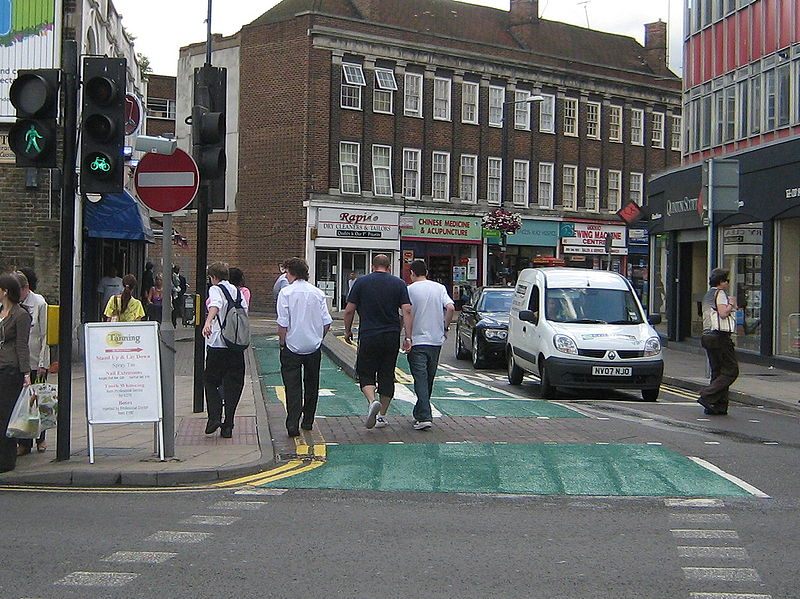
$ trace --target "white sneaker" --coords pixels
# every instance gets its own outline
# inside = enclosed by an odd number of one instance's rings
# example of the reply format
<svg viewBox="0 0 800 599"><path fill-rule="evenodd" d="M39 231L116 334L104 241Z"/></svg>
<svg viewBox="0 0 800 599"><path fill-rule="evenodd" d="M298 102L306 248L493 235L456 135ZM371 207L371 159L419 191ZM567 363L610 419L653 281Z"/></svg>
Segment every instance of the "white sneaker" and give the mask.
<svg viewBox="0 0 800 599"><path fill-rule="evenodd" d="M379 412L381 406L380 402L376 400L370 404L368 412L365 423L366 428L370 429L376 426L376 418Z"/></svg>
<svg viewBox="0 0 800 599"><path fill-rule="evenodd" d="M376 417L375 428L382 428L386 427L389 423L387 416L383 415L379 415Z"/></svg>
<svg viewBox="0 0 800 599"><path fill-rule="evenodd" d="M428 421L414 421L413 426L414 430L427 430L431 428L432 426L432 422Z"/></svg>

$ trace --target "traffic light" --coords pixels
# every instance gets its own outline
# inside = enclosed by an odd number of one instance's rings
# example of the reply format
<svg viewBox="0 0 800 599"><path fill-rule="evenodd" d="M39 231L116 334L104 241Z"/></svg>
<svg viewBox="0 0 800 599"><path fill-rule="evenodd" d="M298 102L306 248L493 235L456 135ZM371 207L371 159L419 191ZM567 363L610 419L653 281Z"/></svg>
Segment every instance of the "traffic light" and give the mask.
<svg viewBox="0 0 800 599"><path fill-rule="evenodd" d="M16 167L56 168L57 127L59 84L59 69L38 69L36 70L20 70L17 77L12 84L9 93L11 103L16 109L17 122L9 130L9 146L16 156Z"/></svg>
<svg viewBox="0 0 800 599"><path fill-rule="evenodd" d="M84 57L82 82L83 88L82 101L81 150L80 154L81 188L84 193L120 193L123 188L123 155L125 120L125 102L127 75L126 70L126 59L122 58Z"/></svg>
<svg viewBox="0 0 800 599"><path fill-rule="evenodd" d="M209 211L213 209L225 209L225 177L226 163L225 146L226 124L226 69L206 65L196 69L194 75L193 104L191 120L193 151L193 156L198 166L201 187L198 193L207 198Z"/></svg>

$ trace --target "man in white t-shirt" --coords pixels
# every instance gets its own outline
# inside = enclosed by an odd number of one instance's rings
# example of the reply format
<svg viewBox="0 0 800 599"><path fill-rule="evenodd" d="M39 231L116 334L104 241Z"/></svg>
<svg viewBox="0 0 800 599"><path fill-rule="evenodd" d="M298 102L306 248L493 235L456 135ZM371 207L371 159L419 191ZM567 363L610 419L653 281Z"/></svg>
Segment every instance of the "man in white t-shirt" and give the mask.
<svg viewBox="0 0 800 599"><path fill-rule="evenodd" d="M100 280L97 288L99 309L101 316L112 296L122 294L123 290L123 286L122 279L119 275L119 271L115 266L111 266Z"/></svg>
<svg viewBox="0 0 800 599"><path fill-rule="evenodd" d="M412 283L408 288L413 318L411 348L407 356L410 370L414 380L414 387L417 401L413 410L414 422L413 427L417 430L426 430L432 428L432 416L430 398L437 369L441 347L445 342L448 329L454 313L454 303L443 285L427 279L427 268L423 260L416 260L409 266Z"/></svg>
<svg viewBox="0 0 800 599"><path fill-rule="evenodd" d="M277 303L281 372L285 390L287 411L286 426L288 435L293 438L299 435L299 428L308 431L312 430L318 399L322 341L332 322L323 292L308 282L309 270L307 262L300 258L292 258L285 262L288 285L281 290Z"/></svg>
<svg viewBox="0 0 800 599"><path fill-rule="evenodd" d="M210 265L207 271L212 284L209 288L208 297L208 313L202 332L206 339L206 357L204 380L208 417L205 433L210 434L221 428L220 437L231 438L234 425L234 416L244 385L245 368L244 351L228 348L221 334L220 320L226 318L228 302L219 286L224 286L233 300L241 295L242 307L247 310L247 302L236 287L228 281L228 266L218 262ZM221 388L224 396L220 392Z"/></svg>

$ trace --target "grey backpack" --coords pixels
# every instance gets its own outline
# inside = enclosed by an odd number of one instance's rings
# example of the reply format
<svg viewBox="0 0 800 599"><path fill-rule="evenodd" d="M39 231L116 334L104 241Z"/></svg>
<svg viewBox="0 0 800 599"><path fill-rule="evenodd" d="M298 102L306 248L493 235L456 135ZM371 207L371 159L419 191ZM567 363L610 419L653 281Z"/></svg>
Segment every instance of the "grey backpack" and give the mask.
<svg viewBox="0 0 800 599"><path fill-rule="evenodd" d="M242 298L241 291L237 289L237 296L235 301L227 290L223 285L217 285L220 289L225 297L227 306L224 319L220 318L220 313L216 314L220 324L222 338L228 348L239 351L243 351L250 345L250 326L247 312L242 304Z"/></svg>

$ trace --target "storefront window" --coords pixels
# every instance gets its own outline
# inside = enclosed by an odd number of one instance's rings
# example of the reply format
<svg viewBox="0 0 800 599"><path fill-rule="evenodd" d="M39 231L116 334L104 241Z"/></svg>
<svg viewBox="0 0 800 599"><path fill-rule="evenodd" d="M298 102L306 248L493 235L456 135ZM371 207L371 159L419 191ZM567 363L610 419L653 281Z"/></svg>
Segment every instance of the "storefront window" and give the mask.
<svg viewBox="0 0 800 599"><path fill-rule="evenodd" d="M776 354L796 358L800 357L800 252L798 252L798 239L800 239L800 218L793 218L778 221L776 246L777 250L776 281L777 305L775 330L776 346Z"/></svg>
<svg viewBox="0 0 800 599"><path fill-rule="evenodd" d="M652 268L652 282L650 293L649 314L661 314L661 323L655 327L661 335L665 337L668 335L668 313L666 307L666 288L665 284L666 280L668 251L667 248L668 235L657 235L653 245L653 253L651 262Z"/></svg>
<svg viewBox="0 0 800 599"><path fill-rule="evenodd" d="M730 270L730 294L736 298L737 306L737 315L736 344L738 348L756 351L760 350L761 300L761 274L763 230L761 223L749 223L722 228L723 258L723 266Z"/></svg>
<svg viewBox="0 0 800 599"><path fill-rule="evenodd" d="M316 279L315 283L318 288L322 290L329 299L329 305L335 304L336 292L337 287L338 261L339 254L338 250L317 250L316 255Z"/></svg>

